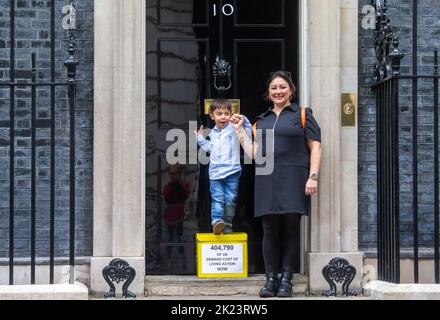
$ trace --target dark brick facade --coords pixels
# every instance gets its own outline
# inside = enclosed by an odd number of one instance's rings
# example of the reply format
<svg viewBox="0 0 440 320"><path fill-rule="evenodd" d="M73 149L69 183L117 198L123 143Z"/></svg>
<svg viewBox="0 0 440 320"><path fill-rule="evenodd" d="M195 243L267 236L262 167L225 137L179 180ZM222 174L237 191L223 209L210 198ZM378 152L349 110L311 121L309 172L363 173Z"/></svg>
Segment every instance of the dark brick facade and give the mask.
<svg viewBox="0 0 440 320"><path fill-rule="evenodd" d="M361 250L374 252L376 248L376 140L375 130L376 118L375 95L369 88L373 81L373 70L375 59L373 36L373 31L364 29L361 22L363 18L362 11L363 6L372 4L370 0L359 0L359 7L359 157L359 241ZM422 248L432 246L433 242L434 201L433 196L433 95L432 81L420 81L418 85L418 137L419 145L418 149L419 217L419 243ZM401 243L403 247L409 247L413 245L412 172L413 159L412 152L412 87L410 81L402 81L400 92L400 158L401 166L400 170L401 194ZM440 45L440 0L421 0L419 4L418 17L418 74L433 74L433 50ZM406 0L402 1L390 0L388 3L391 22L400 40L400 47L405 55L402 64L402 74L407 75L412 74L412 1Z"/></svg>
<svg viewBox="0 0 440 320"><path fill-rule="evenodd" d="M91 256L93 231L92 225L93 189L93 0L75 1L77 22L77 58L81 61L77 73L79 82L77 95L76 122L77 137L76 146L77 189L76 194L76 256ZM30 256L30 215L31 131L30 90L18 87L16 93L15 132L16 136L15 149L15 257L26 257ZM16 0L16 79L30 79L31 53L35 52L37 56L38 81L50 81L50 0ZM69 114L65 89L59 87L56 92L56 167L55 256L60 257L68 256L69 240ZM46 89L38 89L37 94L37 153L37 201L36 244L38 257L47 257L49 250L50 149L50 128L47 120L50 116L50 91ZM0 258L9 256L9 94L9 89L0 89ZM10 55L10 0L0 0L0 81L9 81ZM62 27L62 7L70 2L54 0L56 4L56 80L63 81L68 77L63 63L67 56L66 34Z"/></svg>

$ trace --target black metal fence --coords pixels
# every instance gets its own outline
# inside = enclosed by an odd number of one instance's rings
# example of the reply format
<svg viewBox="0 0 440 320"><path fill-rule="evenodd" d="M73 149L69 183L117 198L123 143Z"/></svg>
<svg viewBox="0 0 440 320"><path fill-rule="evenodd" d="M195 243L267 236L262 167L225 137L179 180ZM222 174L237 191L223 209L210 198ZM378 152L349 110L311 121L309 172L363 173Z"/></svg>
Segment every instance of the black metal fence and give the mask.
<svg viewBox="0 0 440 320"><path fill-rule="evenodd" d="M440 242L439 217L439 92L438 52L434 51L433 58L434 63L431 75L419 75L417 71L417 1L413 1L413 74L408 76L400 75L400 62L403 56L399 49L398 39L393 33L387 11L386 1L375 0L376 14L375 47L376 51L375 82L372 89L376 92L377 174L377 218L378 276L380 280L396 283L400 283L400 265L402 249L401 243L402 217L402 179L409 185L411 206L408 211L412 213L411 227L413 241L411 256L414 262L414 282L419 283L420 250L419 217L420 198L426 202L427 190L432 190L429 198L432 203L432 225L429 229L433 235L433 241L427 246L425 240L423 247L434 260L434 282L439 283L440 264L439 253ZM423 175L432 175L434 179L424 179L424 184L429 183L429 187L419 191L420 173L421 169L419 151L424 140L420 132L421 126L424 130L423 135L428 137L433 156L424 158L424 165L428 161L433 161L428 166L433 169L423 171ZM419 90L420 83L424 86L424 96L431 95L428 109L433 110L427 117L433 119L433 126L427 126L421 123L422 118L419 112L420 95ZM411 120L405 123L406 130L401 129L405 126L398 119L404 119L402 110L406 108L411 114ZM408 148L402 148L402 139L410 143ZM402 132L410 132L409 137Z"/></svg>
<svg viewBox="0 0 440 320"><path fill-rule="evenodd" d="M16 142L16 124L15 115L17 111L16 105L17 91L30 89L31 101L31 128L30 137L31 159L31 174L30 183L31 187L30 208L31 233L30 252L31 284L35 284L36 258L36 203L37 199L36 188L38 177L36 167L37 129L50 129L50 198L49 239L49 278L50 284L54 284L55 246L55 208L56 196L55 192L56 156L56 130L55 117L56 103L55 96L58 88L62 87L67 89L67 101L69 113L70 138L69 147L70 151L69 190L70 197L69 214L69 243L70 284L74 282L75 248L75 126L75 102L77 84L76 79L76 69L79 62L75 57L74 32L73 28L68 31L69 39L68 58L63 62L67 69L67 81L57 81L55 69L56 64L55 47L55 0L50 1L51 8L50 43L50 66L51 74L50 81L42 82L37 79L38 71L36 67L37 63L35 53L31 53L31 77L27 80L16 80L16 41L15 37L16 29L15 21L17 1L11 0L10 5L10 61L9 80L1 79L0 88L9 88L10 105L9 118L9 192L9 284L14 285L14 272L15 260L14 253L15 237L14 230L16 209L15 202L16 192L15 183L16 177L15 172ZM44 121L37 119L38 110L37 103L38 97L37 88L48 88L50 92L50 118ZM2 123L8 122L3 119Z"/></svg>

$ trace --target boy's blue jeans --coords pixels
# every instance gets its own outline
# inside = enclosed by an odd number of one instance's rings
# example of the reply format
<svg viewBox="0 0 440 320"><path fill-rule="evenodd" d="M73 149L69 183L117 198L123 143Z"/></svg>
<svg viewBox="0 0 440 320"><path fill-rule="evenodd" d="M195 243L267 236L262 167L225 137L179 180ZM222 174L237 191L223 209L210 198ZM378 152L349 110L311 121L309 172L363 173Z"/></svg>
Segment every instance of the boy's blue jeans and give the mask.
<svg viewBox="0 0 440 320"><path fill-rule="evenodd" d="M219 220L223 220L227 224L231 224L235 214L237 198L239 179L241 173L240 171L223 179L215 180L210 180L211 204L211 217L213 223Z"/></svg>

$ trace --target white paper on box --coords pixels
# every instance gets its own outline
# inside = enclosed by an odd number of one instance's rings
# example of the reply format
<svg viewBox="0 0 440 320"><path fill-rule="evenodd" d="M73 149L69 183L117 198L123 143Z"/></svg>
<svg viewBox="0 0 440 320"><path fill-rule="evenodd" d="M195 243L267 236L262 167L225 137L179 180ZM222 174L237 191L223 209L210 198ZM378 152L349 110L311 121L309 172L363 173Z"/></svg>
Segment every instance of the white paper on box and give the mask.
<svg viewBox="0 0 440 320"><path fill-rule="evenodd" d="M243 273L243 244L235 243L231 244L202 244L201 252L202 274L234 274Z"/></svg>

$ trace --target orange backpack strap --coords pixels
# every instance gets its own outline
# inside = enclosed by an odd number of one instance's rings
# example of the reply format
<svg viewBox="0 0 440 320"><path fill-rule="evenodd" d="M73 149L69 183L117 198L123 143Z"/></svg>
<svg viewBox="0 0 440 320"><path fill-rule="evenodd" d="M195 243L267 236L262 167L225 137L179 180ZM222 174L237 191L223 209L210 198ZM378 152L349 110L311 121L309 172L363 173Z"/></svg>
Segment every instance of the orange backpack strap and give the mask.
<svg viewBox="0 0 440 320"><path fill-rule="evenodd" d="M305 128L306 126L306 109L303 105L301 108L301 113L302 127Z"/></svg>
<svg viewBox="0 0 440 320"><path fill-rule="evenodd" d="M252 132L254 137L258 136L257 135L257 131L256 127L257 123L253 123L255 124L252 126Z"/></svg>

